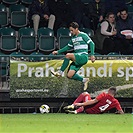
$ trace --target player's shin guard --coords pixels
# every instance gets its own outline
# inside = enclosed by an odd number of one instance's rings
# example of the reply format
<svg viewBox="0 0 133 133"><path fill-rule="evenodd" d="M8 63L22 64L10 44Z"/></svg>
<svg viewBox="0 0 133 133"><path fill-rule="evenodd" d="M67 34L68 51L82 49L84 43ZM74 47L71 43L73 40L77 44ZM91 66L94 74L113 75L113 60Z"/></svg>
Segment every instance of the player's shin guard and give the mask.
<svg viewBox="0 0 133 133"><path fill-rule="evenodd" d="M78 74L74 74L72 77L72 79L80 81L84 80L82 79L84 78L78 75Z"/></svg>
<svg viewBox="0 0 133 133"><path fill-rule="evenodd" d="M64 72L64 70L68 67L70 59L66 58L64 58L64 61L62 65L60 70Z"/></svg>

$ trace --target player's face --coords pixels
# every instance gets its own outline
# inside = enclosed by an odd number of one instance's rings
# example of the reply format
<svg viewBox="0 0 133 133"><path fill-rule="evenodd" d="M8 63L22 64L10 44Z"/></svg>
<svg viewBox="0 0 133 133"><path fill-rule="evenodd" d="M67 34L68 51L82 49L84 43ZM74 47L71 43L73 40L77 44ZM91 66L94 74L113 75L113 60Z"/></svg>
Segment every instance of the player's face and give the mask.
<svg viewBox="0 0 133 133"><path fill-rule="evenodd" d="M74 29L73 27L69 27L69 29L72 35L77 35L78 31L78 28Z"/></svg>

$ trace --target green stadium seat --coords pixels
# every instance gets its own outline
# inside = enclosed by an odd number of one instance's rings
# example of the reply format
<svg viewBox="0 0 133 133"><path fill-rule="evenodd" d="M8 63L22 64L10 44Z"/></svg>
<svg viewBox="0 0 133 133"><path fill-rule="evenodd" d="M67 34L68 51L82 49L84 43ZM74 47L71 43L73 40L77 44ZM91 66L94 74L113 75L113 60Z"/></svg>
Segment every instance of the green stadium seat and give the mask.
<svg viewBox="0 0 133 133"><path fill-rule="evenodd" d="M32 62L37 61L43 61L44 59L43 54L39 52L34 52L30 54L29 61L34 61Z"/></svg>
<svg viewBox="0 0 133 133"><path fill-rule="evenodd" d="M3 26L7 26L8 24L8 14L6 6L4 4L0 4L0 24L3 28Z"/></svg>
<svg viewBox="0 0 133 133"><path fill-rule="evenodd" d="M107 54L109 60L110 59L120 59L120 57L118 56L122 55L116 52L111 52Z"/></svg>
<svg viewBox="0 0 133 133"><path fill-rule="evenodd" d="M133 13L133 4L128 4L127 6L126 4L129 14L130 12Z"/></svg>
<svg viewBox="0 0 133 133"><path fill-rule="evenodd" d="M62 27L58 29L57 32L57 41L59 45L59 49L60 49L67 45L71 38L71 34L69 29L64 27Z"/></svg>
<svg viewBox="0 0 133 133"><path fill-rule="evenodd" d="M44 27L43 28L39 28L38 31L38 35L39 45L39 49L40 51L49 52L53 51L55 48L55 42L54 31L51 29Z"/></svg>
<svg viewBox="0 0 133 133"><path fill-rule="evenodd" d="M129 4L125 6L127 6L129 16L133 19L133 4Z"/></svg>
<svg viewBox="0 0 133 133"><path fill-rule="evenodd" d="M8 4L15 4L19 2L19 0L2 0L3 3Z"/></svg>
<svg viewBox="0 0 133 133"><path fill-rule="evenodd" d="M31 52L36 51L37 47L36 42L37 44L36 40L35 33L33 28L25 27L24 28L20 28L18 32L18 36L20 45L20 50L26 53L29 52Z"/></svg>
<svg viewBox="0 0 133 133"><path fill-rule="evenodd" d="M121 55L119 53L115 52L111 52L106 55Z"/></svg>
<svg viewBox="0 0 133 133"><path fill-rule="evenodd" d="M26 7L24 5L20 4L13 4L15 5L10 5L9 8L9 16L11 20L11 26L16 27L22 27L27 26L28 21L27 16Z"/></svg>
<svg viewBox="0 0 133 133"><path fill-rule="evenodd" d="M13 52L10 54L10 58L14 60L22 60L26 59L26 58L22 52L18 51L19 52Z"/></svg>
<svg viewBox="0 0 133 133"><path fill-rule="evenodd" d="M18 46L17 48L17 41L16 34L15 30L9 27L3 27L0 29L1 39L1 47L0 45L1 50L2 50L6 52L12 52L16 50L17 50Z"/></svg>
<svg viewBox="0 0 133 133"><path fill-rule="evenodd" d="M94 31L92 29L86 28L80 28L79 30L88 34L90 36L88 37L93 37L94 35Z"/></svg>

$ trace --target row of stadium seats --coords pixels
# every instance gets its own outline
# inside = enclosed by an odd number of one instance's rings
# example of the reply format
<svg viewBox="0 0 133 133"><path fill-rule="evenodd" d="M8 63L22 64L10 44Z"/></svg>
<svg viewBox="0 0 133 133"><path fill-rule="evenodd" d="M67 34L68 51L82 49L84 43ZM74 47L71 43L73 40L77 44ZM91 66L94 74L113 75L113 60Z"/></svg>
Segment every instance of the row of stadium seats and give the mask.
<svg viewBox="0 0 133 133"><path fill-rule="evenodd" d="M30 5L31 4L33 0L2 0L3 3L11 5L12 4L18 4L19 3L26 4ZM81 0L83 3L87 4L93 0ZM68 3L72 0L63 0L67 3ZM103 1L105 0L101 0Z"/></svg>
<svg viewBox="0 0 133 133"><path fill-rule="evenodd" d="M33 0L2 0L0 1L6 4L10 4L8 5L13 4L21 3L24 4L31 4Z"/></svg>
<svg viewBox="0 0 133 133"><path fill-rule="evenodd" d="M28 10L25 5L21 4L13 4L9 5L8 9L7 6L3 4L0 4L0 24L2 27L5 26L11 25L12 27L16 27L18 28L26 26L29 24L28 19ZM129 4L127 5L128 9L130 15L133 16L133 5L131 4Z"/></svg>
<svg viewBox="0 0 133 133"><path fill-rule="evenodd" d="M8 4L15 4L20 3L27 4L31 4L33 0L1 0L1 2ZM84 3L87 4L91 2L93 0L80 0ZM133 0L125 0L126 4L131 4L133 1ZM72 0L63 0L67 3L68 3ZM106 0L100 0L104 2Z"/></svg>
<svg viewBox="0 0 133 133"><path fill-rule="evenodd" d="M16 51L20 49L20 50L29 53L27 52L32 52L37 50L37 43L35 34L33 29L28 27L20 28L18 32L18 36L16 35L16 31L13 29L9 27L4 27L0 29L1 39L1 43L0 47L1 51L7 52L11 52ZM53 30L46 28L42 28L38 30L38 34L39 46L40 50L46 51L49 50L54 50L55 46L54 43L54 35Z"/></svg>
<svg viewBox="0 0 133 133"><path fill-rule="evenodd" d="M15 4L20 3L27 4L31 4L33 0L2 0L3 3L8 4ZM87 4L93 0L80 0L84 3ZM72 0L63 0L67 3L68 3ZM103 1L105 0L101 0Z"/></svg>
<svg viewBox="0 0 133 133"><path fill-rule="evenodd" d="M18 29L18 36L13 28L9 27L3 27L0 29L1 41L0 48L2 52L9 53L20 50L21 51L25 53L28 53L39 50L43 52L51 52L56 48L55 46L58 42L58 47L59 49L65 46L69 41L71 37L71 34L69 29L63 27L58 29L57 32L57 38L55 38L53 30L45 27L41 28L38 29L38 35L36 38L33 28L26 27ZM79 30L86 32L91 38L94 34L94 31L91 29L83 28Z"/></svg>
<svg viewBox="0 0 133 133"><path fill-rule="evenodd" d="M22 27L27 26L28 22L28 15L27 10L25 6L21 4L14 4L9 6L9 11L8 11L6 6L4 4L0 4L0 24L3 28L3 26L8 26L9 24L14 27Z"/></svg>

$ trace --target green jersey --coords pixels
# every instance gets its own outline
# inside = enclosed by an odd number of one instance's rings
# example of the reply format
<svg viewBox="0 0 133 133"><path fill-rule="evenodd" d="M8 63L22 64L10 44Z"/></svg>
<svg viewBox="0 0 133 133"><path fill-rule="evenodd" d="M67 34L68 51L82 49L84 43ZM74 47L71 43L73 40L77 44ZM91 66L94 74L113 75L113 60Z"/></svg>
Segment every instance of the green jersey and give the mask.
<svg viewBox="0 0 133 133"><path fill-rule="evenodd" d="M68 43L68 45L63 48L59 50L58 49L58 53L62 53L70 49L74 49L74 52L80 54L88 54L88 51L90 47L91 55L94 55L94 47L95 47L94 43L91 39L86 33L82 32L81 32L76 36L75 34Z"/></svg>

